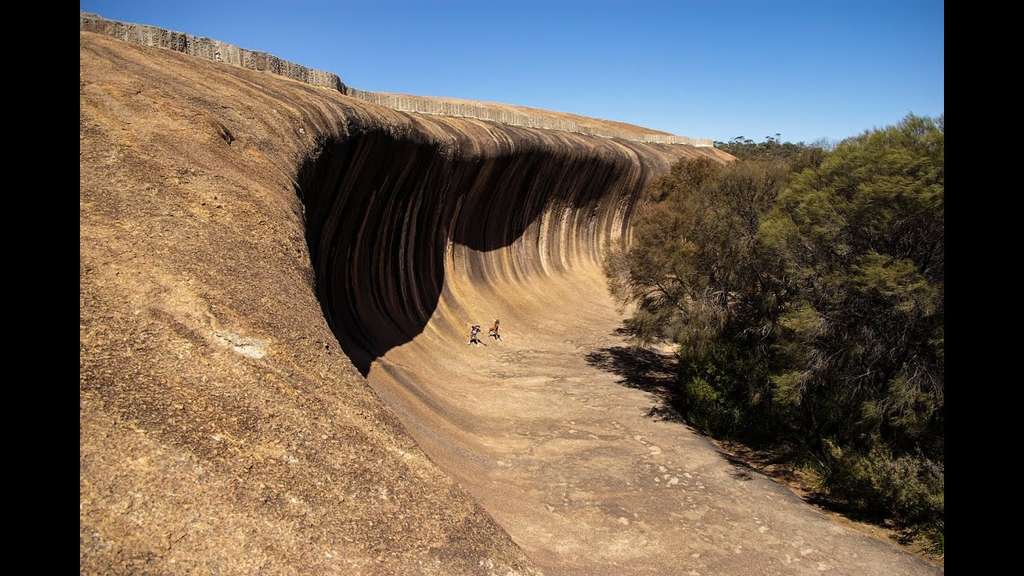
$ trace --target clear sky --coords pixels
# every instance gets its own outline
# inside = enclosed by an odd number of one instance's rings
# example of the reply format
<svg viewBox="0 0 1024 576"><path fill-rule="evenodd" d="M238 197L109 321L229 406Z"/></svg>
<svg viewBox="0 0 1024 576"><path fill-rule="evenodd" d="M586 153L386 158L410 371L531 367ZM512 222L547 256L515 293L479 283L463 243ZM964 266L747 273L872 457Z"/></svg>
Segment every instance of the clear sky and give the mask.
<svg viewBox="0 0 1024 576"><path fill-rule="evenodd" d="M687 136L727 140L740 135L758 140L778 132L787 141L838 139L896 122L908 113L933 116L944 112L944 2L932 0L734 0L656 2L640 0L458 1L249 1L139 0L125 1L81 0L79 9L115 19L154 25L216 39L338 74L346 84L360 89L505 102L623 121Z"/></svg>

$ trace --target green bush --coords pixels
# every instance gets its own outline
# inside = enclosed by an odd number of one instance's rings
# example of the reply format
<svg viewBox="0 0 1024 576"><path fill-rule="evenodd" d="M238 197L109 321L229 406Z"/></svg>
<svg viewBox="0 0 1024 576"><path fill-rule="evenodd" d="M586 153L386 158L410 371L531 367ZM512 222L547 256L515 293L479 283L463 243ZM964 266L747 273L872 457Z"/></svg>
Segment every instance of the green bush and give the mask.
<svg viewBox="0 0 1024 576"><path fill-rule="evenodd" d="M824 491L856 512L884 516L910 532L926 534L941 548L943 520L944 348L944 120L909 116L898 125L846 140L830 151L780 143L734 143L744 159L724 166L705 160L683 160L652 187L635 220L633 241L627 251L609 254L605 266L614 295L637 306L626 326L640 343L670 339L678 344L677 404L685 417L700 430L719 435L798 446L802 460L821 463Z"/></svg>
<svg viewBox="0 0 1024 576"><path fill-rule="evenodd" d="M830 496L855 513L871 517L887 518L903 531L906 539L924 536L941 552L941 540L944 518L944 479L942 465L919 456L894 456L891 451L879 444L873 447L867 454L845 453L834 446L822 478L823 487Z"/></svg>

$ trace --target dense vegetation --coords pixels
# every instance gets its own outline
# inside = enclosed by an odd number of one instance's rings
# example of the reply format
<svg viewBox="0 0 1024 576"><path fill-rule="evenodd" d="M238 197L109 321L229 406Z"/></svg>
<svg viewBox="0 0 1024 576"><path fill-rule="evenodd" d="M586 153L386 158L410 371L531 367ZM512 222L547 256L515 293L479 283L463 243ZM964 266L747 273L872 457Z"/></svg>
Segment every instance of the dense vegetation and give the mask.
<svg viewBox="0 0 1024 576"><path fill-rule="evenodd" d="M908 116L900 124L843 141L831 150L813 146L741 142L732 147L739 160L724 167L705 160L682 161L649 190L650 197L636 218L630 249L609 254L605 265L614 294L635 306L626 328L642 343L671 340L678 344L678 370L674 390L679 410L690 423L711 434L766 446L785 446L794 463L813 470L824 494L834 503L856 513L893 522L907 538L925 536L941 554L944 516L944 339L944 120Z"/></svg>

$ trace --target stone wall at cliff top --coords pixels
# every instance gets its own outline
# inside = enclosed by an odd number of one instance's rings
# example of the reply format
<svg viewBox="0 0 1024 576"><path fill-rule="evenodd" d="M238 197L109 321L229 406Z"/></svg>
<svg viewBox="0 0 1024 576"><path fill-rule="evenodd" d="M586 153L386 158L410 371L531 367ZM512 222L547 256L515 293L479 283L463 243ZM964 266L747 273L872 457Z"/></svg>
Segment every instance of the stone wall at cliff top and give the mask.
<svg viewBox="0 0 1024 576"><path fill-rule="evenodd" d="M347 88L336 74L302 66L263 52L249 50L212 39L142 24L128 23L107 19L95 14L80 12L80 31L88 31L114 37L130 43L146 46L163 48L218 62L222 62L248 69L270 72L309 84L338 90L346 94Z"/></svg>
<svg viewBox="0 0 1024 576"><path fill-rule="evenodd" d="M337 74L302 66L263 52L249 50L212 39L168 30L154 26L116 21L95 14L80 12L80 30L103 34L134 44L167 49L214 61L249 69L268 72L312 85L336 90L346 95L364 100L399 111L485 120L513 126L570 132L606 138L619 138L632 141L659 144L677 144L701 147L713 147L711 139L694 138L653 131L644 131L638 127L622 128L610 123L595 122L584 124L570 117L555 117L547 111L536 111L499 104L358 90L345 85Z"/></svg>

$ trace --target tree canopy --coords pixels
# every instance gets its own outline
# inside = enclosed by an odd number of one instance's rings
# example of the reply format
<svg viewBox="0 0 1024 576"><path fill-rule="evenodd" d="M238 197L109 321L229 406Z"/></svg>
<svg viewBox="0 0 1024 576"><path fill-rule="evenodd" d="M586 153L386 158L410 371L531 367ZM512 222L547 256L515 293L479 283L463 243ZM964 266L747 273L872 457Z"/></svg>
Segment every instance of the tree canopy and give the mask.
<svg viewBox="0 0 1024 576"><path fill-rule="evenodd" d="M723 166L706 160L683 160L650 188L647 201L637 215L629 249L608 254L606 268L613 293L635 307L625 326L639 342L670 340L678 344L677 398L681 411L693 424L713 434L741 437L750 441L791 444L818 471L824 491L851 509L892 519L911 534L926 533L941 550L943 517L944 343L944 120L910 116L896 125L845 140L831 150L800 144L738 142L732 147L739 160Z"/></svg>

